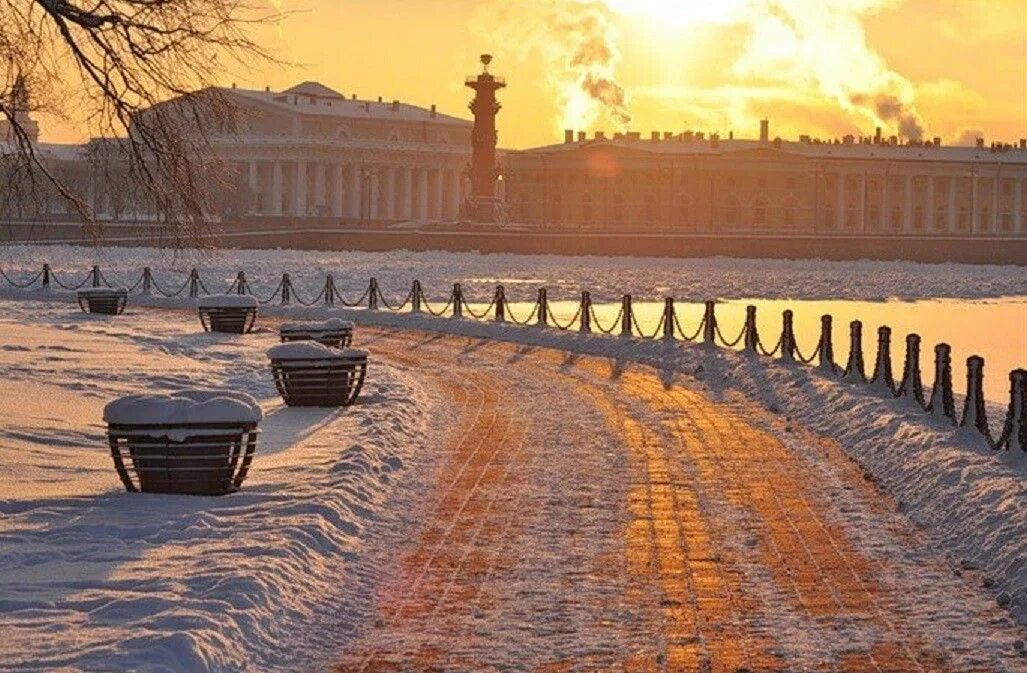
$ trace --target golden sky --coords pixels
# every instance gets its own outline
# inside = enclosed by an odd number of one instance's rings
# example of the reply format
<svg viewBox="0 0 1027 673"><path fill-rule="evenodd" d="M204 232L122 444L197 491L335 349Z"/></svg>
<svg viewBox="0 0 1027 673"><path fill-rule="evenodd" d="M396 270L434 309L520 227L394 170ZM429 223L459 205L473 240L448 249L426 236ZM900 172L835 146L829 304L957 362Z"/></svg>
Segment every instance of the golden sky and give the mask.
<svg viewBox="0 0 1027 673"><path fill-rule="evenodd" d="M290 14L278 25L260 29L259 40L290 65L261 71L225 73L224 85L281 89L306 79L317 80L345 94L438 106L442 112L466 116L470 92L463 85L464 76L477 73L479 53L495 53L494 72L506 76L509 86L501 95L500 144L510 148L560 142L563 128L652 131L706 130L751 137L757 133L759 118L770 117L772 134L791 139L803 133L826 137L872 132L877 123L891 132L923 133L953 142L973 131L1010 142L1027 134L1027 0L280 0L278 4ZM81 140L81 130L43 120L43 139L62 142Z"/></svg>

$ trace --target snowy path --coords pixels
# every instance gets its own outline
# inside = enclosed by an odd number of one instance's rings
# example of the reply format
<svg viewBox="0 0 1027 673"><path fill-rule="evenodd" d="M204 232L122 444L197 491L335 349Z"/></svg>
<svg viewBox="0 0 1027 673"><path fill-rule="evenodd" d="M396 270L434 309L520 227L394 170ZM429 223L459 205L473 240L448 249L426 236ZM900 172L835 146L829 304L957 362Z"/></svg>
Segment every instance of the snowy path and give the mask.
<svg viewBox="0 0 1027 673"><path fill-rule="evenodd" d="M433 503L425 508L420 532L400 548L378 593L376 616L339 660L338 671L448 670L1019 671L1027 666L1019 652L1024 634L979 586L979 577L953 570L896 508L833 443L767 414L740 397L711 400L691 381L640 366L452 336L386 331L367 337L378 356L413 365L451 399L461 418L442 447Z"/></svg>

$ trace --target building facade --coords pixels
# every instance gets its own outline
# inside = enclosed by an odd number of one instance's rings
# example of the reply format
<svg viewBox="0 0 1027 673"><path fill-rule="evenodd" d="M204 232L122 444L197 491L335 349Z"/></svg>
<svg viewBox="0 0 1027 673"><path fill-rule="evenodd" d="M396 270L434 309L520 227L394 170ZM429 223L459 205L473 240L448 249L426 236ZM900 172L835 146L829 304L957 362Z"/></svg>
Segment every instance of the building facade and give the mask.
<svg viewBox="0 0 1027 673"><path fill-rule="evenodd" d="M209 134L210 145L231 173L218 186L214 201L222 206L212 216L224 218L265 217L378 221L454 221L471 186L465 174L471 157L472 122L401 102L348 98L316 82L306 82L281 92L247 90L234 87L217 89L219 99L231 107L233 129ZM144 189L134 187L119 156L123 140L95 139L81 145L35 144L36 154L74 193L82 196L97 220L147 220L153 217ZM42 219L75 215L71 204L50 187L39 199L8 199L0 215L9 218Z"/></svg>
<svg viewBox="0 0 1027 673"><path fill-rule="evenodd" d="M803 138L796 143L770 139L768 123L762 123L760 140L723 139L696 133L639 135L631 133L589 138L569 131L563 144L506 154L505 185L513 221L576 229L658 231L704 234L982 236L1027 238L1027 144L962 147L943 147L938 140L910 145L877 136L826 142Z"/></svg>
<svg viewBox="0 0 1027 673"><path fill-rule="evenodd" d="M346 97L315 82L307 82L280 93L229 88L220 91L239 112L239 128L233 133L214 138L214 149L243 176L253 198L251 213L256 216L374 220L455 220L468 189L465 172L470 156L472 124L468 121L397 101L372 101Z"/></svg>

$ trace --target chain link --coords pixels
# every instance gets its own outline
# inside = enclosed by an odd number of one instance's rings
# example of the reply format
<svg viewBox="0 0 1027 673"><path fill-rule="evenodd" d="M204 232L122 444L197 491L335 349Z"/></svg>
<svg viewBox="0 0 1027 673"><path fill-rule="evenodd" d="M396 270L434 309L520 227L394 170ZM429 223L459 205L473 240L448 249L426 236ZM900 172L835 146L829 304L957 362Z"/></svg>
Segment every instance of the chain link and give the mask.
<svg viewBox="0 0 1027 673"><path fill-rule="evenodd" d="M604 329L601 323L598 319L593 306L590 305L592 324L601 333L609 335L615 331L621 323L624 316L624 307L622 305L613 323L609 329Z"/></svg>
<svg viewBox="0 0 1027 673"><path fill-rule="evenodd" d="M580 303L573 318L565 325L561 325L557 318L548 305L547 306L547 313L550 321L559 331L569 331L582 315L582 306Z"/></svg>
<svg viewBox="0 0 1027 673"><path fill-rule="evenodd" d="M87 272L86 276L81 283L73 286L62 283L54 272L51 269L51 279L60 287L66 290L77 290L81 288L91 281L92 277L92 272Z"/></svg>
<svg viewBox="0 0 1027 673"><path fill-rule="evenodd" d="M13 280L0 268L0 275L11 285L17 289L27 289L36 283L43 275L43 270L41 270L28 282L24 284L17 283ZM52 272L50 277L53 277Z"/></svg>
<svg viewBox="0 0 1027 673"><path fill-rule="evenodd" d="M631 317L634 330L638 333L639 337L652 340L657 338L663 330L666 319L666 313L664 313L661 318L655 331L652 335L646 335L643 331L634 314Z"/></svg>
<svg viewBox="0 0 1027 673"><path fill-rule="evenodd" d="M692 342L698 339L699 336L702 332L705 325L705 316L700 322L694 335L690 337L685 333L678 319L677 313L674 314L674 326L677 333L682 339L688 342Z"/></svg>
<svg viewBox="0 0 1027 673"><path fill-rule="evenodd" d="M738 337L732 341L728 341L723 335L719 323L715 323L715 329L716 335L727 349L733 348L741 342L745 336L747 330L747 326L743 326L742 330Z"/></svg>
<svg viewBox="0 0 1027 673"><path fill-rule="evenodd" d="M763 345L761 340L757 340L757 348L764 356L771 357L775 356L782 347L784 341L784 337L783 332L773 350L767 351Z"/></svg>
<svg viewBox="0 0 1027 673"><path fill-rule="evenodd" d="M531 313L526 320L522 321L518 320L511 310L508 301L506 307L507 311L506 312L507 317L515 324L521 326L525 326L534 321L537 316L540 309L540 304L537 300L534 305Z"/></svg>
<svg viewBox="0 0 1027 673"><path fill-rule="evenodd" d="M461 299L463 308L472 318L479 320L485 320L490 312L494 309L497 303L497 296L494 295L492 300L488 307L481 313L477 313L472 310L469 303L462 296Z"/></svg>
<svg viewBox="0 0 1027 673"><path fill-rule="evenodd" d="M397 306L393 306L389 304L381 290L376 285L377 295L382 306L387 310L393 312L401 312L406 306L412 302L413 296L413 288L409 290L407 295L403 301Z"/></svg>

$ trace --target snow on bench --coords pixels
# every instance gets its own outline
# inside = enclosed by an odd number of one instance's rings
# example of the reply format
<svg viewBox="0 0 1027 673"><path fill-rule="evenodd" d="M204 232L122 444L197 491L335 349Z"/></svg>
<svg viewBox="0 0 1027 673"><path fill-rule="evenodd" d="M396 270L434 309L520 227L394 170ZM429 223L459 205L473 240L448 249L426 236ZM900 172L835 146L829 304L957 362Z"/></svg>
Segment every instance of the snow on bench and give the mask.
<svg viewBox="0 0 1027 673"><path fill-rule="evenodd" d="M359 349L338 349L329 347L315 341L295 341L277 345L267 350L277 389L288 406L308 406L329 407L348 406L354 403L362 387L366 374L369 352Z"/></svg>

